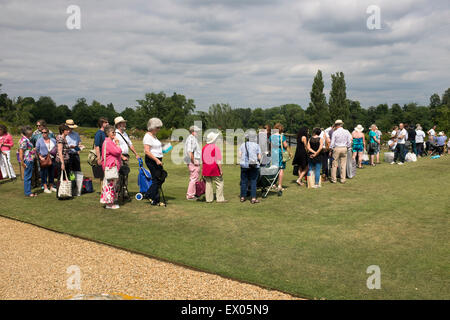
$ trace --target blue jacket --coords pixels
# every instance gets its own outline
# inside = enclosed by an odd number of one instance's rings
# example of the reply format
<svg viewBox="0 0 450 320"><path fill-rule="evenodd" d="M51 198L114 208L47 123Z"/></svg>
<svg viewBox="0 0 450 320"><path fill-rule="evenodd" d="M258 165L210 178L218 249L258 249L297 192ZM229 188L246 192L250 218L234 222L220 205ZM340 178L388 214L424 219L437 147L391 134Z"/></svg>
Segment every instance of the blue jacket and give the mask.
<svg viewBox="0 0 450 320"><path fill-rule="evenodd" d="M42 156L44 157L47 156L48 152L48 149L45 143L43 138L42 137L38 139L36 143L36 152ZM57 148L57 144L55 139L54 138L50 138L50 140L54 143L54 147L53 149Z"/></svg>

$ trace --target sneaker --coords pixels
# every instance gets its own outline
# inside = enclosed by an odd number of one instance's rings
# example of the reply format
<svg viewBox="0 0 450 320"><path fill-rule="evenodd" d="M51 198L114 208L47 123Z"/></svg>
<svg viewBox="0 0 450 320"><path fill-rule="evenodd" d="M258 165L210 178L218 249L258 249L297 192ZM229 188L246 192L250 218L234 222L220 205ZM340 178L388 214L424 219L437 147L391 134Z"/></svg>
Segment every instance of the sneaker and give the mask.
<svg viewBox="0 0 450 320"><path fill-rule="evenodd" d="M405 163L399 162L398 165L403 165Z"/></svg>
<svg viewBox="0 0 450 320"><path fill-rule="evenodd" d="M119 209L120 207L120 206L116 204L112 206L112 209Z"/></svg>
<svg viewBox="0 0 450 320"><path fill-rule="evenodd" d="M106 204L105 209L114 209L112 205L107 205Z"/></svg>
<svg viewBox="0 0 450 320"><path fill-rule="evenodd" d="M57 189L53 187L51 187L50 190L52 192L57 192Z"/></svg>
<svg viewBox="0 0 450 320"><path fill-rule="evenodd" d="M44 189L44 193L48 193L46 194L51 193L51 190L47 189Z"/></svg>
<svg viewBox="0 0 450 320"><path fill-rule="evenodd" d="M390 164L393 165L391 164L395 164L395 162L391 162Z"/></svg>
<svg viewBox="0 0 450 320"><path fill-rule="evenodd" d="M197 197L188 197L185 199L192 201L197 200Z"/></svg>

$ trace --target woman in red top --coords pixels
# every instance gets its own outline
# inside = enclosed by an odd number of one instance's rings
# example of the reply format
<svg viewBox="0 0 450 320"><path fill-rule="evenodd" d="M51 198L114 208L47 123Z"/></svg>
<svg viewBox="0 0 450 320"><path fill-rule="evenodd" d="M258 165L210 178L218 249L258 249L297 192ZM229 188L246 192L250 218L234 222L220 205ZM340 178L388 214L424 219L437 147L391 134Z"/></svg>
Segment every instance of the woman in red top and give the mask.
<svg viewBox="0 0 450 320"><path fill-rule="evenodd" d="M213 202L214 198L213 187L213 181L216 185L216 201L219 203L229 202L224 198L224 192L223 194L224 186L222 166L222 157L221 152L218 146L214 143L221 134L212 132L207 135L207 144L203 147L202 152L202 161L203 165L202 170L202 174L205 179L206 183L206 188L205 192L206 202L209 203Z"/></svg>
<svg viewBox="0 0 450 320"><path fill-rule="evenodd" d="M1 174L3 179L8 178L13 179L17 179L15 173L10 161L10 151L14 144L12 137L7 131L7 127L0 123L0 166Z"/></svg>
<svg viewBox="0 0 450 320"><path fill-rule="evenodd" d="M116 167L118 172L120 169L121 161L121 157L122 151L119 144L119 140L115 136L115 130L113 126L108 125L105 129L106 138L102 146L102 167L104 171L107 166L109 168ZM104 207L107 209L118 209L119 205L113 203L117 200L116 186L117 179L105 179L103 180L103 184L100 202L107 205Z"/></svg>

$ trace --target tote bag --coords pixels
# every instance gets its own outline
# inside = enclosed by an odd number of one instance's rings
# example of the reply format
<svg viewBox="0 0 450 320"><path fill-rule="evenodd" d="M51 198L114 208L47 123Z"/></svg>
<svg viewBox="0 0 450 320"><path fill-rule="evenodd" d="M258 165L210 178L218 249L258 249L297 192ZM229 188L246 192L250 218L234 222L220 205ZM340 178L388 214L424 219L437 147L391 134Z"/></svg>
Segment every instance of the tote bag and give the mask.
<svg viewBox="0 0 450 320"><path fill-rule="evenodd" d="M72 198L72 181L69 180L66 170L62 170L61 173L58 190L57 191L57 198L60 199L67 199Z"/></svg>

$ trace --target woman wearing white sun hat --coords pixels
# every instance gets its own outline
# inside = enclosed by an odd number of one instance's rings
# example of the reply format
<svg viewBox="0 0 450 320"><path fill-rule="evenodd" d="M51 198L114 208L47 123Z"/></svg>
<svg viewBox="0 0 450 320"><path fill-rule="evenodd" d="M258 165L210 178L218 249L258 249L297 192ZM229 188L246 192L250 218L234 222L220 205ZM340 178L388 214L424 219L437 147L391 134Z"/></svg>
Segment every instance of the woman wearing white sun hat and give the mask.
<svg viewBox="0 0 450 320"><path fill-rule="evenodd" d="M220 135L220 132L210 132L207 136L207 140L205 145L202 150L202 161L203 165L202 170L202 174L205 179L206 183L206 188L205 192L206 202L209 203L213 202L214 198L213 187L213 181L216 186L216 201L219 203L223 203L228 202L224 197L224 186L222 164L222 155L219 147L214 143Z"/></svg>
<svg viewBox="0 0 450 320"><path fill-rule="evenodd" d="M358 154L358 167L362 169L362 163L363 153L366 147L365 137L363 133L364 129L360 124L355 127L353 132L352 135L353 144L352 149L353 155L352 157L354 161L356 161L356 157Z"/></svg>

